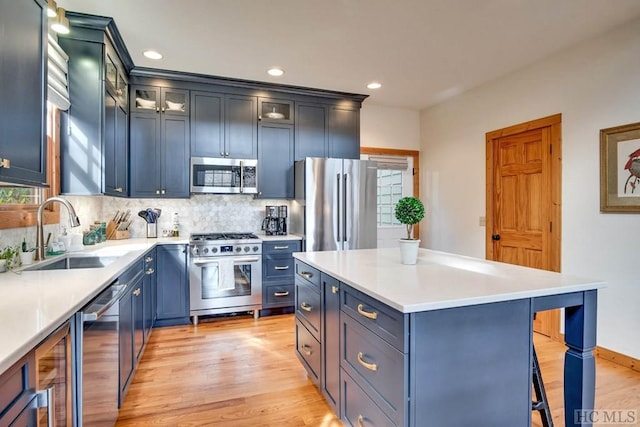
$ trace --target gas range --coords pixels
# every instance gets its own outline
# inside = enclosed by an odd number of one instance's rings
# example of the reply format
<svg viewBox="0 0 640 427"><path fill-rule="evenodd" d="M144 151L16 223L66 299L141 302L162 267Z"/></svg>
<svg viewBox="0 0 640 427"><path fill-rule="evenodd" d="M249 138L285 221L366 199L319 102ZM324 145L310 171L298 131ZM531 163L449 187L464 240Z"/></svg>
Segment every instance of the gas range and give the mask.
<svg viewBox="0 0 640 427"><path fill-rule="evenodd" d="M254 233L225 232L223 233L213 233L191 234L190 241L191 255L199 257L211 257L228 256L248 254L261 254L262 250L262 241Z"/></svg>

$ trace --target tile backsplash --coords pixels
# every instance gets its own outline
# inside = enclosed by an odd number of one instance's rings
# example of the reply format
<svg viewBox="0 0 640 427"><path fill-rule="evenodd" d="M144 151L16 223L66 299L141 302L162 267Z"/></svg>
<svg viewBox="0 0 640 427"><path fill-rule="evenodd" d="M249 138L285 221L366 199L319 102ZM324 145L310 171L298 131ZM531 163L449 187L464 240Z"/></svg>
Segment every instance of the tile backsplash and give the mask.
<svg viewBox="0 0 640 427"><path fill-rule="evenodd" d="M133 221L130 228L132 238L146 237L146 222L136 214L149 207L161 209L162 213L158 221L158 234L161 235L163 229L172 229L172 213L177 212L179 216L179 235L187 237L191 233L225 231L260 231L266 205L289 205L289 200L262 200L246 195L192 195L190 199L132 199L103 196L64 196L73 206L81 222L81 227L67 230L71 233L79 233L95 221L105 221L113 217L116 211L131 210ZM0 248L11 245L19 245L24 238L30 246L35 246L35 227L25 227L12 229L0 230ZM62 232L62 227L68 227L68 216L65 208L60 208L60 225L49 225L44 227L45 238L50 231L54 241Z"/></svg>

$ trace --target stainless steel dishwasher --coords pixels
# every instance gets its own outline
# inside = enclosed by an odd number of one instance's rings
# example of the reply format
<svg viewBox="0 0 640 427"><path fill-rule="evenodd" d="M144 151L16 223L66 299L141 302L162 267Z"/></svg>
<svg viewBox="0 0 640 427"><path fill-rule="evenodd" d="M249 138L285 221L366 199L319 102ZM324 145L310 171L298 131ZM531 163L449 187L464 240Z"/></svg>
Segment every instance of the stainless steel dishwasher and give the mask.
<svg viewBox="0 0 640 427"><path fill-rule="evenodd" d="M77 335L77 355L78 361L77 374L77 391L78 401L76 402L77 426L82 427L100 427L115 426L118 415L119 379L119 300L126 291L127 285L116 280L76 315Z"/></svg>

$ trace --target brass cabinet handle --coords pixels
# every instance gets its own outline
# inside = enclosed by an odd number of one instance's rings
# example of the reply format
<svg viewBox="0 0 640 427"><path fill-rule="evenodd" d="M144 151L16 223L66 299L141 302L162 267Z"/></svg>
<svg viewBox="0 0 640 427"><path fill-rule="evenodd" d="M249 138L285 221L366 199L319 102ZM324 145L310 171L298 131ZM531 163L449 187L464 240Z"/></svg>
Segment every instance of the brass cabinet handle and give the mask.
<svg viewBox="0 0 640 427"><path fill-rule="evenodd" d="M275 266L274 269L277 270L288 270L289 268L289 266Z"/></svg>
<svg viewBox="0 0 640 427"><path fill-rule="evenodd" d="M274 246L273 249L276 250L282 250L287 249L289 248L288 244L287 246Z"/></svg>
<svg viewBox="0 0 640 427"><path fill-rule="evenodd" d="M123 188L122 187L118 187L113 190L116 192L122 193L123 192Z"/></svg>
<svg viewBox="0 0 640 427"><path fill-rule="evenodd" d="M304 343L301 347L302 352L308 356L311 356L312 354L312 348L309 346L305 344Z"/></svg>
<svg viewBox="0 0 640 427"><path fill-rule="evenodd" d="M133 290L133 294L136 296L140 296L141 292L141 290L142 289L138 288L134 291Z"/></svg>
<svg viewBox="0 0 640 427"><path fill-rule="evenodd" d="M286 292L274 292L274 296L277 297L285 297L289 295L289 291L284 291Z"/></svg>
<svg viewBox="0 0 640 427"><path fill-rule="evenodd" d="M0 168L4 168L9 169L10 167L10 159L4 158L0 158Z"/></svg>
<svg viewBox="0 0 640 427"><path fill-rule="evenodd" d="M156 107L156 112L159 113L160 112L160 108L158 107Z"/></svg>
<svg viewBox="0 0 640 427"><path fill-rule="evenodd" d="M374 311L372 312L365 311L364 308L363 304L358 304L357 309L358 313L365 317L370 319L375 320L377 319L378 313Z"/></svg>
<svg viewBox="0 0 640 427"><path fill-rule="evenodd" d="M163 195L166 193L165 189L162 189L161 191L161 195L162 193Z"/></svg>
<svg viewBox="0 0 640 427"><path fill-rule="evenodd" d="M153 258L151 257L146 257L145 260L146 263L149 263L153 261Z"/></svg>
<svg viewBox="0 0 640 427"><path fill-rule="evenodd" d="M357 357L358 362L364 367L369 370L373 371L377 371L377 364L373 363L369 363L364 360L364 356L362 352L358 352Z"/></svg>
<svg viewBox="0 0 640 427"><path fill-rule="evenodd" d="M357 419L358 427L364 427L364 419L363 415L359 414Z"/></svg>
<svg viewBox="0 0 640 427"><path fill-rule="evenodd" d="M150 269L147 269L146 273L147 275L151 275L156 271L152 268L149 268Z"/></svg>
<svg viewBox="0 0 640 427"><path fill-rule="evenodd" d="M309 280L313 277L313 274L309 272L304 271L299 273L301 274L300 275L306 279Z"/></svg>
<svg viewBox="0 0 640 427"><path fill-rule="evenodd" d="M160 190L156 190L156 194L160 194Z"/></svg>
<svg viewBox="0 0 640 427"><path fill-rule="evenodd" d="M337 294L339 291L339 287L334 285L332 285L331 290L333 294Z"/></svg>
<svg viewBox="0 0 640 427"><path fill-rule="evenodd" d="M304 310L308 312L311 312L312 310L312 306L308 305L306 302L302 302L300 305L300 307Z"/></svg>

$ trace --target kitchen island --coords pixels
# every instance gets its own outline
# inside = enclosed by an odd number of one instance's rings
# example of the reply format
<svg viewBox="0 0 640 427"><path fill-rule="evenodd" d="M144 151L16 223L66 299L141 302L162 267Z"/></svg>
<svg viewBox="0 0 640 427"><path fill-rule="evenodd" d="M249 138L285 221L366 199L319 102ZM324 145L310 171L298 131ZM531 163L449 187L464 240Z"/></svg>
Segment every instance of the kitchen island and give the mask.
<svg viewBox="0 0 640 427"><path fill-rule="evenodd" d="M423 249L415 266L401 265L398 248L296 253L296 287L297 345L299 357L330 403L343 420L352 425L451 426L527 426L531 425L532 379L532 325L534 312L565 307L565 341L568 348L565 357L565 422L567 426L590 425L579 411L593 409L595 388L595 362L597 289L605 286L605 282ZM340 297L331 309L331 293ZM319 321L312 313L319 309ZM317 362L314 358L315 351L320 355ZM316 290L320 297L313 301Z"/></svg>

